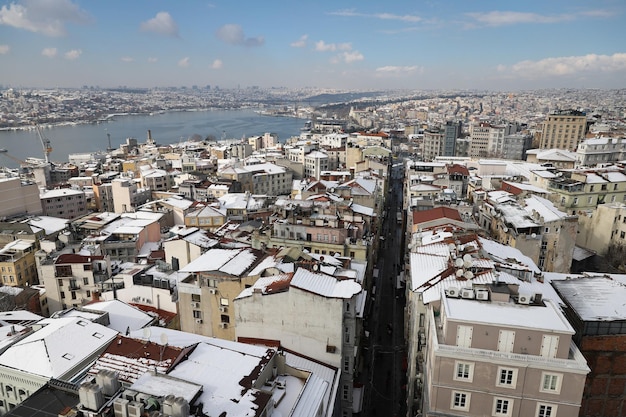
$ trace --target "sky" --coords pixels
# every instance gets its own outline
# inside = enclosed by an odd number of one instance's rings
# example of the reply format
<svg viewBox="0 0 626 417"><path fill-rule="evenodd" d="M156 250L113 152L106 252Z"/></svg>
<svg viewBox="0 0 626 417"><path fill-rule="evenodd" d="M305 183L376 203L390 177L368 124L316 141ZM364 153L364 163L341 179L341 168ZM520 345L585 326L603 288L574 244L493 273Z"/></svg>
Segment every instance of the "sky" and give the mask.
<svg viewBox="0 0 626 417"><path fill-rule="evenodd" d="M622 0L528 0L524 1L410 0L348 2L339 0L278 1L220 0L213 1L129 0L0 0L0 84L6 87L79 87L84 85L105 87L218 86L222 88L273 87L357 90L417 89L520 90L551 88L626 88L626 2Z"/></svg>

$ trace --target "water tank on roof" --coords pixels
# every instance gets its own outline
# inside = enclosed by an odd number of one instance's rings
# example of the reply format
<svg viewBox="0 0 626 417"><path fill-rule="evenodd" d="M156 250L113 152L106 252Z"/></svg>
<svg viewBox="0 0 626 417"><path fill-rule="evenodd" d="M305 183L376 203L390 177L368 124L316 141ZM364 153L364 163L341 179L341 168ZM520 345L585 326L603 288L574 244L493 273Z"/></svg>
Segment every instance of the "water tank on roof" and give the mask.
<svg viewBox="0 0 626 417"><path fill-rule="evenodd" d="M174 402L173 407L173 412L171 416L174 417L188 417L190 412L190 407L188 402L182 397L177 397Z"/></svg>
<svg viewBox="0 0 626 417"><path fill-rule="evenodd" d="M100 370L96 376L96 383L101 387L105 396L112 397L120 388L120 383L118 377L118 373L112 370Z"/></svg>

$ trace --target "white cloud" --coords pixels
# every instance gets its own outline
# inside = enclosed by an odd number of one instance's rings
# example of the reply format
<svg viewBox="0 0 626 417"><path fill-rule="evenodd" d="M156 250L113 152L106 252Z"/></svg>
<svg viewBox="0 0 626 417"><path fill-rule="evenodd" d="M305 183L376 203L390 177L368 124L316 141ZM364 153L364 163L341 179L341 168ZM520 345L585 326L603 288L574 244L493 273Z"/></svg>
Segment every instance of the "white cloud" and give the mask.
<svg viewBox="0 0 626 417"><path fill-rule="evenodd" d="M592 10L575 13L567 13L555 15L544 15L536 13L525 12L505 11L475 12L465 14L475 21L472 25L474 28L478 24L490 26L499 26L530 23L539 23L543 24L556 23L573 20L584 17L608 17L612 14L603 10Z"/></svg>
<svg viewBox="0 0 626 417"><path fill-rule="evenodd" d="M177 37L179 36L178 28L177 24L168 12L162 11L157 13L155 17L146 21L141 23L140 28L143 31L147 32L151 32L166 36Z"/></svg>
<svg viewBox="0 0 626 417"><path fill-rule="evenodd" d="M158 61L159 60L155 57L150 57L146 60L150 63L154 63Z"/></svg>
<svg viewBox="0 0 626 417"><path fill-rule="evenodd" d="M10 46L5 44L0 44L0 55L2 55L7 54L10 50Z"/></svg>
<svg viewBox="0 0 626 417"><path fill-rule="evenodd" d="M364 57L360 52L356 51L351 51L349 52L345 52L341 54L341 56L346 63L350 63L354 62L361 61L365 58Z"/></svg>
<svg viewBox="0 0 626 417"><path fill-rule="evenodd" d="M240 25L232 24L228 24L219 28L216 33L217 37L224 42L228 44L235 45L247 46L251 47L262 46L264 43L264 37L246 38L243 30Z"/></svg>
<svg viewBox="0 0 626 417"><path fill-rule="evenodd" d="M190 66L190 59L189 57L185 57L178 61L178 66L182 68L186 68Z"/></svg>
<svg viewBox="0 0 626 417"><path fill-rule="evenodd" d="M304 34L306 35L301 36L297 41L290 43L291 48L292 47L301 48L306 47L308 38L308 35Z"/></svg>
<svg viewBox="0 0 626 417"><path fill-rule="evenodd" d="M333 43L329 44L326 43L322 40L315 43L315 50L317 51L324 52L329 51L333 52L338 51L351 51L352 47L351 43L341 43L337 44Z"/></svg>
<svg viewBox="0 0 626 417"><path fill-rule="evenodd" d="M213 69L220 69L223 67L223 63L220 59L216 59L212 62L211 67Z"/></svg>
<svg viewBox="0 0 626 417"><path fill-rule="evenodd" d="M347 9L329 13L331 15L341 16L346 17L358 17L373 18L383 20L394 20L406 22L417 22L422 21L422 17L415 15L399 15L391 13L377 13L373 14L361 13L355 11L355 9Z"/></svg>
<svg viewBox="0 0 626 417"><path fill-rule="evenodd" d="M127 62L127 63L135 61L134 60L134 58L127 56L125 56L120 58L120 60L123 62Z"/></svg>
<svg viewBox="0 0 626 417"><path fill-rule="evenodd" d="M377 76L384 77L389 77L387 76L395 77L417 73L423 73L423 67L415 66L384 66L376 69L375 71Z"/></svg>
<svg viewBox="0 0 626 417"><path fill-rule="evenodd" d="M44 48L41 53L42 55L47 57L52 58L56 57L57 53L57 48L51 47L49 48Z"/></svg>
<svg viewBox="0 0 626 417"><path fill-rule="evenodd" d="M88 13L83 10L77 5L68 0L23 0L20 2L12 3L8 5L3 5L0 9L0 25L5 25L38 33L54 37L63 36L67 33L66 28L67 23L87 24L92 20Z"/></svg>
<svg viewBox="0 0 626 417"><path fill-rule="evenodd" d="M78 49L74 49L69 51L64 54L65 58L69 60L75 60L79 58L82 53L82 50Z"/></svg>
<svg viewBox="0 0 626 417"><path fill-rule="evenodd" d="M511 73L520 77L532 79L542 78L552 76L564 76L595 73L598 75L611 72L626 71L626 53L616 53L612 55L604 55L590 54L581 56L559 57L548 58L536 61L527 60L516 63L509 67L502 65L497 66L497 70L502 73Z"/></svg>

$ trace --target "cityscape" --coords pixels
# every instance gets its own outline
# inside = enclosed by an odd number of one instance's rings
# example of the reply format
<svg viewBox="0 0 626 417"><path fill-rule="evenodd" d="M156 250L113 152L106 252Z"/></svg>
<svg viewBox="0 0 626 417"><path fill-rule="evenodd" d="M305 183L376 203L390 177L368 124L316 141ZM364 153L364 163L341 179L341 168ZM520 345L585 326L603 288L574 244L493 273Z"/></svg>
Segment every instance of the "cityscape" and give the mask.
<svg viewBox="0 0 626 417"><path fill-rule="evenodd" d="M0 416L17 417L617 417L626 416L626 61L618 35L624 26L624 5L608 0L500 5L478 2L368 4L346 9L331 3L258 6L197 2L174 4L165 1L97 4L76 0L0 2L0 157Z"/></svg>

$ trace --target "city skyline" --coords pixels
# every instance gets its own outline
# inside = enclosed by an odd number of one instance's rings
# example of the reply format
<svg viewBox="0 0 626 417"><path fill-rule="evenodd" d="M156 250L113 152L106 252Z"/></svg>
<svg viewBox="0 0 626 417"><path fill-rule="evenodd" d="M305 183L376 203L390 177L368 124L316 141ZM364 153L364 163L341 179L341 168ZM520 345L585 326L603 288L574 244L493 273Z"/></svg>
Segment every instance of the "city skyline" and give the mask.
<svg viewBox="0 0 626 417"><path fill-rule="evenodd" d="M165 1L97 2L62 0L0 1L0 64L4 70L1 82L5 87L79 87L84 85L105 87L214 86L229 88L256 86L297 88L306 87L363 90L403 89L471 89L516 90L550 88L623 88L626 77L626 54L619 35L626 24L624 3L611 0L588 2L576 1L528 2L504 5L494 1L466 2L414 2L404 1L346 6L326 1L300 3L259 5L251 2L189 2L173 3Z"/></svg>

